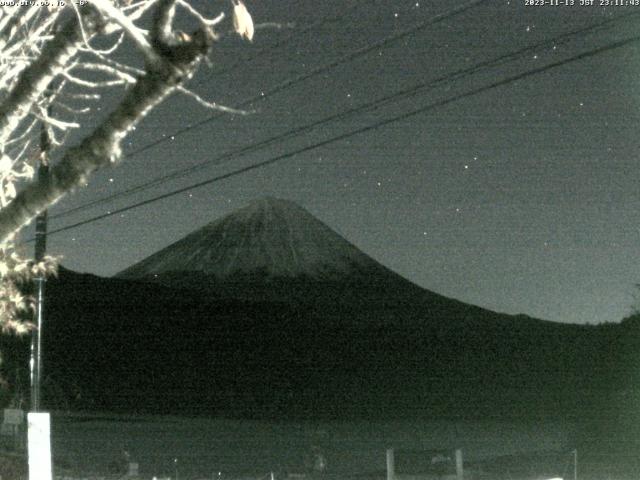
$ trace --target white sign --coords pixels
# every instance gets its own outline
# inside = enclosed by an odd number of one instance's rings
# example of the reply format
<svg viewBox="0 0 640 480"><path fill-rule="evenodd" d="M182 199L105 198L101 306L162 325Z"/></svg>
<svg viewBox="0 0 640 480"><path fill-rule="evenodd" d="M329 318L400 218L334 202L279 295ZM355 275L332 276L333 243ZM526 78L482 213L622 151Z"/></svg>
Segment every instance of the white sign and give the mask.
<svg viewBox="0 0 640 480"><path fill-rule="evenodd" d="M27 417L28 419L28 454L29 476L29 480L52 480L51 450L50 439L50 413L29 412Z"/></svg>

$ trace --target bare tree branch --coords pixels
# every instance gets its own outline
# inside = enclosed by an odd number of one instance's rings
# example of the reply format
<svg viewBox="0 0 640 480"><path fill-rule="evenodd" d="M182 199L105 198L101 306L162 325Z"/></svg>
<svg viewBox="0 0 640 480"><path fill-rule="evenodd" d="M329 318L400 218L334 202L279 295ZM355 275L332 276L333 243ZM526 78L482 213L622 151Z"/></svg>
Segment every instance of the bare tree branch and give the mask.
<svg viewBox="0 0 640 480"><path fill-rule="evenodd" d="M16 198L0 211L0 242L4 241L17 230L73 188L83 185L90 174L97 169L117 162L121 156L120 143L129 131L145 116L147 112L160 102L183 81L191 75L202 57L207 53L213 40L205 31L197 31L190 42L172 47L166 47L161 68L148 70L127 93L121 103L96 130L77 146L69 149L63 157L51 170L50 179L46 182L34 182L25 187Z"/></svg>
<svg viewBox="0 0 640 480"><path fill-rule="evenodd" d="M8 40L12 38L17 30L28 22L32 17L38 13L39 7L34 5L27 8L28 9L14 7L13 12L8 16L7 21L2 27L0 31L0 49L4 47Z"/></svg>
<svg viewBox="0 0 640 480"><path fill-rule="evenodd" d="M140 28L136 27L133 23L122 11L117 8L108 0L89 0L105 17L118 24L124 31L134 42L142 53L149 64L154 65L161 61L157 54L143 34Z"/></svg>
<svg viewBox="0 0 640 480"><path fill-rule="evenodd" d="M202 106L242 114L204 99L182 86L184 81L191 78L216 38L213 28L225 18L223 14L211 19L204 16L184 0L141 0L133 3L129 0L89 0L89 4L81 8L72 2L74 13L60 29L61 7L49 12L40 8L0 7L0 330L24 333L34 326L20 318L20 313L31 306L29 298L21 296L18 285L35 275L55 270L55 261L49 257L35 264L16 252L16 235L20 228L71 190L85 184L90 174L97 169L114 164L121 158L121 142L144 116L172 92L177 90L191 97ZM38 124L47 130L49 146L63 146L70 132L81 125L78 115L101 110L101 96L94 89L118 85L129 86L120 102L101 124L77 145L66 150L59 161L51 166L50 176L22 184L22 190L18 192L17 186L34 175L34 160L46 157L30 146L35 139ZM146 60L143 69L117 61L108 56L123 45L124 36L131 39ZM233 0L235 32L248 39L252 38L254 26L250 15L240 0ZM180 12L198 23L200 28L190 35L172 30L177 4L181 7ZM136 23L153 5L155 10L148 32ZM117 36L112 44L90 45L98 33L104 41L115 32Z"/></svg>
<svg viewBox="0 0 640 480"><path fill-rule="evenodd" d="M46 46L38 59L22 71L20 78L8 97L0 106L0 144L4 144L11 134L15 130L22 119L26 117L32 106L47 88L53 78L64 71L66 63L77 53L79 44L83 41L82 30L78 19L72 19L64 26ZM90 29L91 33L96 33L102 24L101 16L94 14L87 14L84 30Z"/></svg>

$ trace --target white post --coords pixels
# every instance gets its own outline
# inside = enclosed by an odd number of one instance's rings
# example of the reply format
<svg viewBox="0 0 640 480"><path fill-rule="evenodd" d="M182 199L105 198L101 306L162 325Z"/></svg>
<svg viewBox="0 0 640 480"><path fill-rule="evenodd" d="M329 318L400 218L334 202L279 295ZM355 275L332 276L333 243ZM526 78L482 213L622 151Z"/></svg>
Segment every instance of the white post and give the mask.
<svg viewBox="0 0 640 480"><path fill-rule="evenodd" d="M136 462L130 462L128 465L128 471L127 476L130 477L138 477L139 475L139 464Z"/></svg>
<svg viewBox="0 0 640 480"><path fill-rule="evenodd" d="M50 414L43 412L29 412L27 416L28 422L28 456L29 480L52 480L51 444L50 443Z"/></svg>
<svg viewBox="0 0 640 480"><path fill-rule="evenodd" d="M394 480L395 478L395 468L394 455L394 451L391 447L389 450L388 448L386 452L387 474L387 480Z"/></svg>
<svg viewBox="0 0 640 480"><path fill-rule="evenodd" d="M463 460L462 450L460 449L456 449L455 453L456 467L456 476L457 480L463 480L464 475Z"/></svg>

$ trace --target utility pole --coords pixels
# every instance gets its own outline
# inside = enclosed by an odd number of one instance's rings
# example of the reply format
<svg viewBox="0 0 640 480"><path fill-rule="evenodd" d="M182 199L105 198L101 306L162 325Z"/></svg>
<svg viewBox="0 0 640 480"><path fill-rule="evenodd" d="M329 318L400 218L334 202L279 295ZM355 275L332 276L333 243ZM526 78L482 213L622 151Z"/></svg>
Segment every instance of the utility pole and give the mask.
<svg viewBox="0 0 640 480"><path fill-rule="evenodd" d="M27 416L27 441L29 478L35 480L53 480L51 445L51 420L49 412L42 412L40 408L41 395L42 357L42 329L44 321L44 306L45 278L44 274L40 274L35 280L36 294L36 330L32 333L30 366L31 372L31 388L30 411ZM38 181L43 182L49 182L49 154L51 146L51 138L46 125L43 120L40 133L40 161L38 169ZM39 262L44 259L46 248L47 222L47 210L36 216L35 261ZM51 105L47 109L47 115L51 116Z"/></svg>
<svg viewBox="0 0 640 480"><path fill-rule="evenodd" d="M45 274L41 274L34 280L36 289L36 305L35 312L37 329L32 334L30 367L31 373L30 410L37 413L40 409L41 393L42 351L42 328L44 319ZM46 125L42 123L40 134L40 160L37 173L39 182L47 182L49 178L49 152L51 145L51 139ZM45 210L36 217L35 250L35 261L39 262L43 260L46 252L47 226L48 212ZM48 106L48 113L51 114L51 106Z"/></svg>

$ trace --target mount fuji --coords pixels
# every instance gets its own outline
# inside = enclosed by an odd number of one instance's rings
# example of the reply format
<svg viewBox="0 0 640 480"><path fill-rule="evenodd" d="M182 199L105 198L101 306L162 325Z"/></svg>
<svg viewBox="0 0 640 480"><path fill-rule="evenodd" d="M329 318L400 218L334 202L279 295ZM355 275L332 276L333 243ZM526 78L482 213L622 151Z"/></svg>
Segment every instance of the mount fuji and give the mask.
<svg viewBox="0 0 640 480"><path fill-rule="evenodd" d="M181 271L197 271L224 281L251 278L266 280L270 279L302 277L319 281L342 279L346 276L361 275L374 271L383 271L381 266L295 203L285 200L266 197L211 223L127 269L117 276L124 278L141 278Z"/></svg>
<svg viewBox="0 0 640 480"><path fill-rule="evenodd" d="M549 322L524 316L500 314L425 290L381 265L295 203L267 197L213 222L109 279L62 269L58 278L47 281L44 363L50 373L47 400L53 407L103 411L196 412L238 416L313 417L440 415L528 415L547 411L566 412L596 404L602 391L617 392L629 377L640 342L632 324L590 327ZM28 364L28 343L15 347L16 361L3 364L7 372Z"/></svg>
<svg viewBox="0 0 640 480"><path fill-rule="evenodd" d="M342 303L367 305L452 302L459 306L464 305L417 286L374 260L300 206L288 200L267 197L252 202L247 206L216 220L117 274L116 278L160 283L170 287L204 290L213 297L313 304Z"/></svg>

